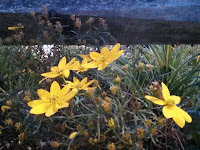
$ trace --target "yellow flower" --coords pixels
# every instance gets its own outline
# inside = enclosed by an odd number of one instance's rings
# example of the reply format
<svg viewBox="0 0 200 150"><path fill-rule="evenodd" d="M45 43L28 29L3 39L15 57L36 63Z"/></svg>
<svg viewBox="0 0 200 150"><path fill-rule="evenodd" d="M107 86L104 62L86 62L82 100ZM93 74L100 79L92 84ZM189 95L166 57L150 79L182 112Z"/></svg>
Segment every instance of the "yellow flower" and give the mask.
<svg viewBox="0 0 200 150"><path fill-rule="evenodd" d="M59 66L55 66L51 68L51 72L43 73L40 75L45 77L48 78L54 78L59 76L63 77L63 76L67 78L69 77L70 71L74 67L73 64L75 60L75 58L74 58L66 64L66 57L63 57L60 61L58 65Z"/></svg>
<svg viewBox="0 0 200 150"><path fill-rule="evenodd" d="M60 108L69 107L69 103L70 99L71 99L75 96L76 92L72 91L68 91L70 90L70 86L65 86L64 88L60 89L60 85L55 81L51 84L50 92L46 91L47 90L40 89L37 91L39 96L42 99L36 100L34 100L28 103L29 106L32 107L33 107L30 112L30 113L35 114L41 114L46 113L44 114L48 117L56 113Z"/></svg>
<svg viewBox="0 0 200 150"><path fill-rule="evenodd" d="M120 44L118 43L109 51L110 50L106 47L102 48L101 52L100 53L96 52L90 52L90 58L94 61L92 61L89 63L84 65L84 67L91 68L98 68L98 70L102 70L108 66L108 64L109 64L120 57L122 55L123 51L123 50L118 51L119 47L120 49Z"/></svg>
<svg viewBox="0 0 200 150"><path fill-rule="evenodd" d="M89 68L84 67L85 63L86 65L88 61L85 57L82 61L82 63L78 62L80 61L75 61L74 64L76 64L73 68L73 70L77 70L77 73L82 72L84 72L88 70Z"/></svg>
<svg viewBox="0 0 200 150"><path fill-rule="evenodd" d="M172 118L174 118L173 119L179 127L183 128L185 124L185 121L191 123L192 121L192 119L190 115L179 107L176 106L176 104L179 104L181 99L179 96L171 95L170 96L170 92L167 86L163 83L162 84L162 92L164 100L151 96L146 95L145 98L151 101L156 104L164 106L162 110L162 111L164 115L167 119Z"/></svg>
<svg viewBox="0 0 200 150"><path fill-rule="evenodd" d="M108 126L113 129L114 127L115 129L115 124L113 118L112 118L108 120Z"/></svg>
<svg viewBox="0 0 200 150"><path fill-rule="evenodd" d="M2 105L4 106L1 106L1 109L3 113L4 113L6 109L11 109L11 107L6 105Z"/></svg>
<svg viewBox="0 0 200 150"><path fill-rule="evenodd" d="M76 136L77 132L72 132L69 137L69 139L72 139Z"/></svg>
<svg viewBox="0 0 200 150"><path fill-rule="evenodd" d="M95 81L93 80L92 80L87 83L86 84L87 80L87 77L86 77L80 81L75 77L73 77L73 82L69 81L65 81L69 84L63 86L69 86L73 89L72 90L77 92L81 90L87 90L89 85L93 83Z"/></svg>

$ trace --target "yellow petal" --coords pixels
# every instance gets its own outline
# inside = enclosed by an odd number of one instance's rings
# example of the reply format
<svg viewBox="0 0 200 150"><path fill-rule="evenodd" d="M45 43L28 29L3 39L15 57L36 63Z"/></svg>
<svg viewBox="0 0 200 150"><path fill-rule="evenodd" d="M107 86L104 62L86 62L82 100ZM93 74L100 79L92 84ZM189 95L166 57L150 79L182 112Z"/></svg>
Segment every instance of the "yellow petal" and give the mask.
<svg viewBox="0 0 200 150"><path fill-rule="evenodd" d="M169 96L171 97L169 98L175 102L175 104L179 104L181 99L179 96L172 95L173 96Z"/></svg>
<svg viewBox="0 0 200 150"><path fill-rule="evenodd" d="M83 59L81 64L87 64L88 60L85 58Z"/></svg>
<svg viewBox="0 0 200 150"><path fill-rule="evenodd" d="M45 90L41 89L37 89L39 90L37 92L39 96L42 100L49 101L49 99L51 96L49 92Z"/></svg>
<svg viewBox="0 0 200 150"><path fill-rule="evenodd" d="M39 105L38 105L32 108L30 112L30 113L35 114L41 114L45 113L48 109L50 107L51 103L44 103Z"/></svg>
<svg viewBox="0 0 200 150"><path fill-rule="evenodd" d="M5 110L6 109L11 109L11 107L6 105L2 105L4 106L1 106L1 109L4 114Z"/></svg>
<svg viewBox="0 0 200 150"><path fill-rule="evenodd" d="M59 109L62 108L69 107L69 103L67 102L62 102L64 101L60 102L57 102L57 103L56 107Z"/></svg>
<svg viewBox="0 0 200 150"><path fill-rule="evenodd" d="M112 55L110 53L110 55L107 61L110 63L116 60L122 55L124 51L122 50Z"/></svg>
<svg viewBox="0 0 200 150"><path fill-rule="evenodd" d="M59 70L60 69L64 69L66 64L66 57L63 57L60 61L58 65Z"/></svg>
<svg viewBox="0 0 200 150"><path fill-rule="evenodd" d="M83 80L82 78L81 85L83 85L87 82L87 78L86 76Z"/></svg>
<svg viewBox="0 0 200 150"><path fill-rule="evenodd" d="M177 114L180 114L182 118L184 118L185 121L189 123L193 122L192 121L192 119L190 115L182 109L178 107L176 109L178 110L176 111L180 113Z"/></svg>
<svg viewBox="0 0 200 150"><path fill-rule="evenodd" d="M67 78L69 77L70 73L70 71L66 69L66 70L63 71L63 75Z"/></svg>
<svg viewBox="0 0 200 150"><path fill-rule="evenodd" d="M66 101L66 102L70 100L76 95L77 91L72 91L70 92L69 92L66 96L64 100Z"/></svg>
<svg viewBox="0 0 200 150"><path fill-rule="evenodd" d="M86 59L88 60L86 61L91 61L91 59L89 55L80 55L81 58Z"/></svg>
<svg viewBox="0 0 200 150"><path fill-rule="evenodd" d="M95 81L96 80L92 80L90 81L86 84L84 86L85 91L87 89L85 88L89 88L87 87Z"/></svg>
<svg viewBox="0 0 200 150"><path fill-rule="evenodd" d="M14 30L19 29L19 27L8 27L8 30Z"/></svg>
<svg viewBox="0 0 200 150"><path fill-rule="evenodd" d="M46 101L42 100L35 100L31 101L27 103L30 107L34 107L41 104L46 103L48 103Z"/></svg>
<svg viewBox="0 0 200 150"><path fill-rule="evenodd" d="M102 70L108 66L108 63L103 62L99 65L98 70Z"/></svg>
<svg viewBox="0 0 200 150"><path fill-rule="evenodd" d="M173 117L177 112L176 112L174 107L178 107L176 106L164 106L162 110L164 116L168 119Z"/></svg>
<svg viewBox="0 0 200 150"><path fill-rule="evenodd" d="M75 86L76 86L80 84L80 81L75 77L73 77L73 82Z"/></svg>
<svg viewBox="0 0 200 150"><path fill-rule="evenodd" d="M70 90L71 86L71 84L66 84L68 85L64 85L64 86L61 90L59 95L62 96L66 95L69 90Z"/></svg>
<svg viewBox="0 0 200 150"><path fill-rule="evenodd" d="M60 90L60 84L59 86L58 82L54 81L51 86L50 88L50 92L51 96L57 96L59 94Z"/></svg>
<svg viewBox="0 0 200 150"><path fill-rule="evenodd" d="M52 104L47 110L45 114L46 117L49 117L54 114L58 111L58 109L55 104Z"/></svg>
<svg viewBox="0 0 200 150"><path fill-rule="evenodd" d="M77 132L72 132L69 137L69 139L72 139L76 136Z"/></svg>
<svg viewBox="0 0 200 150"><path fill-rule="evenodd" d="M101 51L101 54L104 55L109 55L109 49L107 47L103 47Z"/></svg>
<svg viewBox="0 0 200 150"><path fill-rule="evenodd" d="M79 61L75 61L73 64L73 68L72 66L71 70L79 70L79 69L81 65Z"/></svg>
<svg viewBox="0 0 200 150"><path fill-rule="evenodd" d="M165 100L166 101L170 100L170 93L168 88L162 81L161 85L162 83L162 91L163 97Z"/></svg>
<svg viewBox="0 0 200 150"><path fill-rule="evenodd" d="M46 72L48 73L43 73L40 75L46 77L50 78L54 78L62 74L55 72Z"/></svg>
<svg viewBox="0 0 200 150"><path fill-rule="evenodd" d="M173 119L179 127L183 128L185 125L185 119L179 114L177 114L173 116Z"/></svg>
<svg viewBox="0 0 200 150"><path fill-rule="evenodd" d="M58 66L53 66L55 67L51 67L51 71L53 72L57 72L55 71L59 70Z"/></svg>
<svg viewBox="0 0 200 150"><path fill-rule="evenodd" d="M71 65L73 64L76 59L77 58L74 58L72 59L66 64L65 69L71 69Z"/></svg>
<svg viewBox="0 0 200 150"><path fill-rule="evenodd" d="M111 49L110 54L111 55L113 55L114 56L118 51L120 47L120 43L116 43L118 44L114 44L116 45Z"/></svg>
<svg viewBox="0 0 200 150"><path fill-rule="evenodd" d="M151 96L146 95L145 98L149 100L155 104L161 105L165 105L166 103L166 102L158 98Z"/></svg>
<svg viewBox="0 0 200 150"><path fill-rule="evenodd" d="M99 62L93 61L92 62L85 64L82 65L83 67L88 68L96 68L103 62L97 61Z"/></svg>
<svg viewBox="0 0 200 150"><path fill-rule="evenodd" d="M79 61L74 61L74 63L70 65L69 69L72 70L78 70L79 69L81 65Z"/></svg>
<svg viewBox="0 0 200 150"><path fill-rule="evenodd" d="M96 52L90 52L90 57L91 59L96 61L100 61L100 59L102 56L102 55Z"/></svg>

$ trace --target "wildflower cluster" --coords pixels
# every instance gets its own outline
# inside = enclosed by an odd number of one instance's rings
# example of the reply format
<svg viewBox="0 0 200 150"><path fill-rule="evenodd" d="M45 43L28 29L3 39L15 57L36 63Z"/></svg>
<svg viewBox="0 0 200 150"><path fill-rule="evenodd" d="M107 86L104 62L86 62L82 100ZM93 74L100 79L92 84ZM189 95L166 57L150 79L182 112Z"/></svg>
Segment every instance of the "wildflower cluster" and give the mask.
<svg viewBox="0 0 200 150"><path fill-rule="evenodd" d="M66 57L63 57L60 61L58 65L51 68L51 72L44 73L40 74L45 77L44 79L50 78L54 78L58 77L63 78L65 83L63 88L61 89L59 84L55 80L52 84L50 88L50 92L46 91L47 90L40 89L38 90L38 94L40 98L39 100L35 100L27 103L32 108L30 112L30 113L35 114L41 114L46 113L44 114L48 117L56 113L59 109L67 107L69 107L70 101L79 91L84 90L89 91L90 89L90 85L96 80L92 80L87 83L87 77L86 77L80 81L75 77L73 77L73 81L66 81L65 78L68 78L70 74L70 70L74 70L78 72L77 73L85 71L89 69L90 68L98 68L98 70L103 70L106 66L107 68L108 64L119 58L122 54L123 50L118 51L120 46L120 44L118 43L110 50L106 47L103 48L100 53L96 52L90 52L90 54L83 59L82 65L81 67L81 63L74 58L67 63L66 62ZM95 87L91 88L95 90Z"/></svg>
<svg viewBox="0 0 200 150"><path fill-rule="evenodd" d="M191 105L191 99L187 100L187 89L194 89L192 86L185 89L185 85L192 85L192 83L199 83L199 78L190 80L184 80L193 75L185 77L187 70L180 67L188 65L190 69L193 68L193 72L198 71L194 76L199 75L199 61L200 57L196 53L193 61L182 62L182 58L187 59L185 53L179 61L180 65L175 62L170 63L169 50L170 46L163 50L159 54L159 48L153 49L154 45L147 48L139 46L126 46L127 51L121 50L119 42L110 49L104 46L100 51L98 46L106 43L103 34L110 35L105 32L108 28L106 21L102 18L98 19L90 17L86 22L76 15L72 15L70 25L66 27L61 18L53 17L48 13L47 7L43 7L43 15L36 15L34 11L30 14L35 20L38 26L41 30L37 38L29 41L32 46L26 46L14 47L0 52L1 57L0 62L1 69L0 76L0 97L0 103L1 107L0 130L0 147L3 149L8 149L16 146L16 149L67 149L73 150L80 149L107 149L111 150L120 149L135 149L142 150L150 148L157 149L176 147L179 149L183 148L185 140L178 127L184 128L185 122L192 123L192 117L184 110L182 106ZM0 39L0 45L2 42L8 44L12 42L20 43L24 42L23 25L19 23L15 26L7 28L14 34L4 40ZM43 40L54 44L49 53L45 52L43 45ZM183 53L176 53L171 59L175 60ZM193 51L186 50L188 59ZM69 36L63 34L69 28ZM67 46L62 44L76 44L76 46ZM156 107L152 103L163 106ZM111 63L121 57L116 63ZM12 60L13 66L9 64ZM87 47L86 44L92 44ZM182 97L176 96L182 94ZM162 78L163 82L159 82Z"/></svg>

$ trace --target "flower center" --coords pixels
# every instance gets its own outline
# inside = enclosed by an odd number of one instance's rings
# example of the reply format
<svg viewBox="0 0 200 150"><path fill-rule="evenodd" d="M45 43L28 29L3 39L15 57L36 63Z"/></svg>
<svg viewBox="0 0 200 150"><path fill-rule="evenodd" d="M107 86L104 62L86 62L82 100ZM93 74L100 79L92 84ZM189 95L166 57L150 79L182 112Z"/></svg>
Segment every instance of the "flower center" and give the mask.
<svg viewBox="0 0 200 150"><path fill-rule="evenodd" d="M59 98L58 97L54 95L54 96L49 99L51 103L52 102L55 101Z"/></svg>
<svg viewBox="0 0 200 150"><path fill-rule="evenodd" d="M62 69L58 69L56 72L59 74L62 73L63 70Z"/></svg>
<svg viewBox="0 0 200 150"><path fill-rule="evenodd" d="M175 104L174 100L170 100L172 99L168 100L166 105L170 106L174 106Z"/></svg>
<svg viewBox="0 0 200 150"><path fill-rule="evenodd" d="M84 70L84 67L82 66L80 66L80 70Z"/></svg>
<svg viewBox="0 0 200 150"><path fill-rule="evenodd" d="M107 61L106 60L106 57L104 56L103 56L99 59L103 62Z"/></svg>

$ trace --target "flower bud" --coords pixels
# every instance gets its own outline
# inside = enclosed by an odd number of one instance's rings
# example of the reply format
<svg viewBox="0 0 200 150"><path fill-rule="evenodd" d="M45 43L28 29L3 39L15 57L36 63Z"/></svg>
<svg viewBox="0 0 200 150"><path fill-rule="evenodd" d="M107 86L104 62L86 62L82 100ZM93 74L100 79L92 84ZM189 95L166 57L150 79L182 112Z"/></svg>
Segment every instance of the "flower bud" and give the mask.
<svg viewBox="0 0 200 150"><path fill-rule="evenodd" d="M146 64L146 67L147 71L151 71L153 67L151 64Z"/></svg>
<svg viewBox="0 0 200 150"><path fill-rule="evenodd" d="M157 129L156 128L152 128L151 127L150 132L152 135L156 135L157 133Z"/></svg>
<svg viewBox="0 0 200 150"><path fill-rule="evenodd" d="M118 85L119 84L121 80L119 76L117 75L116 79L115 77L115 81Z"/></svg>
<svg viewBox="0 0 200 150"><path fill-rule="evenodd" d="M128 64L127 64L123 66L123 70L126 74L128 70Z"/></svg>
<svg viewBox="0 0 200 150"><path fill-rule="evenodd" d="M107 94L104 90L101 94L102 98L104 98L108 95Z"/></svg>
<svg viewBox="0 0 200 150"><path fill-rule="evenodd" d="M115 146L114 143L110 143L109 145L108 143L108 150L115 150Z"/></svg>
<svg viewBox="0 0 200 150"><path fill-rule="evenodd" d="M88 97L93 97L94 96L94 92L95 88L88 88L87 90L86 88L86 93Z"/></svg>
<svg viewBox="0 0 200 150"><path fill-rule="evenodd" d="M139 63L137 67L137 69L140 73L143 69L143 67L144 65L140 60Z"/></svg>
<svg viewBox="0 0 200 150"><path fill-rule="evenodd" d="M111 129L115 128L115 124L113 118L112 118L108 120L108 125Z"/></svg>
<svg viewBox="0 0 200 150"><path fill-rule="evenodd" d="M146 119L148 120L145 120L145 124L148 128L152 123L153 122L149 119Z"/></svg>
<svg viewBox="0 0 200 150"><path fill-rule="evenodd" d="M113 95L115 95L117 91L117 87L116 86L112 86L111 85L110 90Z"/></svg>

